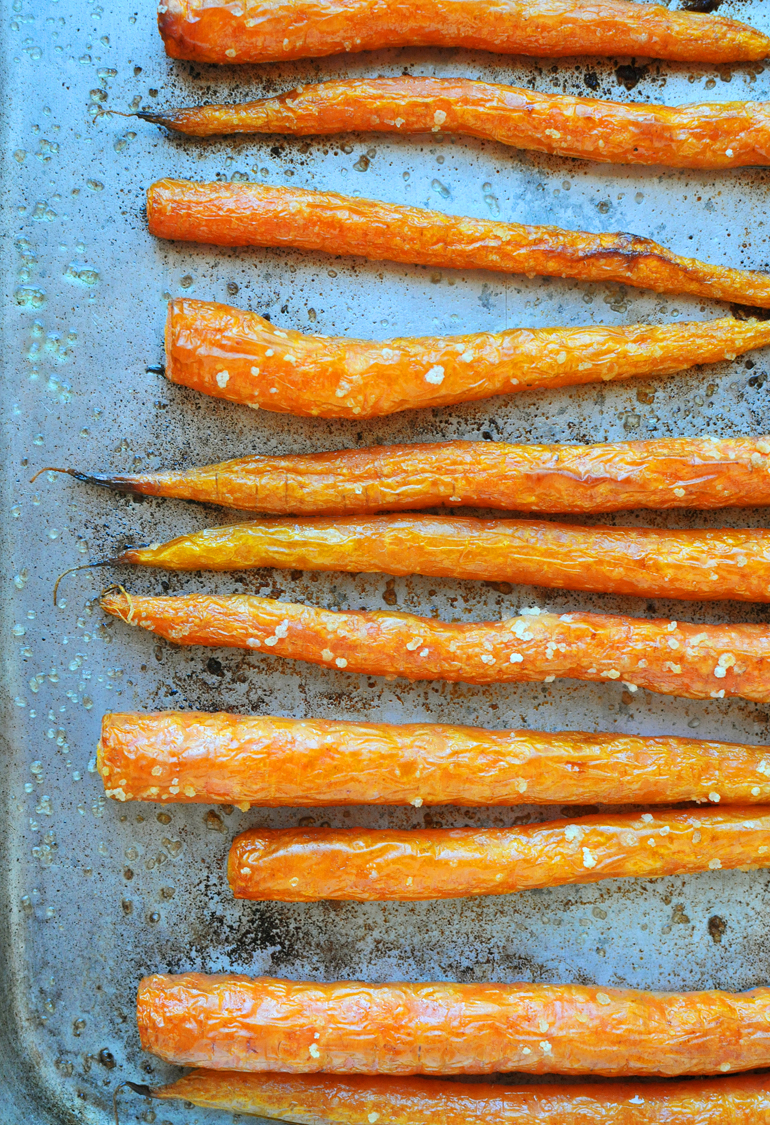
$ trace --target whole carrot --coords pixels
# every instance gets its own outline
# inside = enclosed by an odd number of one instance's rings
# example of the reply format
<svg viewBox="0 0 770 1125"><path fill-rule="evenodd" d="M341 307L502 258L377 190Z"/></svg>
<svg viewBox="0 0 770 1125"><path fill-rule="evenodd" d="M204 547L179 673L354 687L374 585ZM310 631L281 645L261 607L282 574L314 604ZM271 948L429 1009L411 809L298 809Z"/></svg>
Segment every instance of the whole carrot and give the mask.
<svg viewBox="0 0 770 1125"><path fill-rule="evenodd" d="M166 374L171 381L219 398L277 412L306 416L358 418L376 417L407 409L441 406L534 388L540 389L674 373L697 364L719 362L770 342L770 322L725 318L712 321L656 326L646 325L508 330L502 333L480 333L451 337L403 338L381 342L312 335L277 328L257 314L214 303L181 298L170 302L166 330Z"/></svg>
<svg viewBox="0 0 770 1125"><path fill-rule="evenodd" d="M712 103L678 106L632 104L536 92L527 89L460 78L438 78L405 76L325 82L295 89L279 96L239 105L213 105L139 114L142 118L186 134L201 136L236 133L263 133L317 135L362 131L410 134L429 132L456 133L493 140L519 148L610 163L655 164L687 168L720 169L770 163L770 104L759 102Z"/></svg>
<svg viewBox="0 0 770 1125"><path fill-rule="evenodd" d="M488 269L507 273L567 277L593 281L613 281L659 292L687 293L750 305L770 307L770 275L709 264L680 256L648 239L630 234L593 233L451 216L442 213L323 192L251 183L199 183L167 179L154 183L147 191L147 211L150 233L161 238L226 246L288 246L343 255L460 269Z"/></svg>
<svg viewBox="0 0 770 1125"><path fill-rule="evenodd" d="M762 1125L770 1120L770 1078L766 1075L750 1075L704 1080L575 1084L545 1084L514 1086L483 1083L462 1083L423 1078L283 1074L196 1070L168 1085L151 1091L153 1098L182 1099L202 1107L310 1125L480 1125L620 1125Z"/></svg>
<svg viewBox="0 0 770 1125"><path fill-rule="evenodd" d="M770 531L763 529L677 530L573 525L529 520L489 520L427 515L391 515L329 519L288 519L217 527L159 544L125 550L114 562L176 570L235 570L259 567L453 577L655 597L702 600L731 599L770 602Z"/></svg>
<svg viewBox="0 0 770 1125"><path fill-rule="evenodd" d="M460 1074L510 1072L651 1076L706 1075L770 1066L770 988L740 994L716 991L666 993L572 985L416 983L365 984L358 982L315 983L229 975L186 974L146 976L139 985L137 1010L141 1047L169 1063L222 1070L386 1074Z"/></svg>
<svg viewBox="0 0 770 1125"><path fill-rule="evenodd" d="M85 482L132 493L176 497L219 504L237 509L275 514L332 515L455 505L554 513L610 512L624 509L717 508L770 505L770 438L680 439L594 445L523 445L460 441L386 446L309 454L250 457L196 469L128 475L87 474L74 470L63 470Z"/></svg>
<svg viewBox="0 0 770 1125"><path fill-rule="evenodd" d="M578 55L633 55L685 61L716 62L757 61L770 55L769 38L746 25L731 20L620 0L597 0L589 5L583 0L502 0L492 6L482 0L403 0L385 5L368 0L348 0L343 4L330 0L289 0L273 6L234 5L224 0L208 0L204 5L191 0L162 0L158 8L158 22L166 53L171 57L213 63L265 62L402 46L418 45L474 48L496 52L551 57Z"/></svg>
<svg viewBox="0 0 770 1125"><path fill-rule="evenodd" d="M699 810L606 814L503 829L464 828L396 830L311 828L248 830L234 839L228 858L228 878L235 898L305 902L321 900L375 901L390 900L411 901L513 893L529 889L623 878L654 878L723 869L751 870L770 866L770 811L743 807L721 811Z"/></svg>
<svg viewBox="0 0 770 1125"><path fill-rule="evenodd" d="M245 810L250 806L439 805L478 806L532 804L659 804L692 801L731 804L770 804L770 752L768 748L663 736L656 737L578 732L497 731L449 725L368 723L195 712L105 713L96 761L108 796L121 801L231 803Z"/></svg>
<svg viewBox="0 0 770 1125"><path fill-rule="evenodd" d="M621 680L630 685L685 698L720 698L732 696L770 702L770 627L763 625L702 625L587 613L541 614L507 618L501 622L450 623L394 612L338 612L247 595L217 597L198 594L169 597L134 596L121 589L101 596L104 611L178 643L241 648L315 663L332 669L421 680L446 680L472 683L549 682L559 676L590 681Z"/></svg>

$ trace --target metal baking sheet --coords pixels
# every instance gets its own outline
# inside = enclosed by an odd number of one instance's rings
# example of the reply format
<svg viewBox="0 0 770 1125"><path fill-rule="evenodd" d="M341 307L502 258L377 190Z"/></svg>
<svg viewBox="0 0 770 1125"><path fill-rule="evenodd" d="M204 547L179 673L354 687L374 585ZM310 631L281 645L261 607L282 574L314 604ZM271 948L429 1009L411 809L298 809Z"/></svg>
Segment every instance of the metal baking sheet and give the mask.
<svg viewBox="0 0 770 1125"><path fill-rule="evenodd" d="M694 621L766 621L767 607L682 604L451 581L265 571L228 575L84 572L68 578L58 610L50 599L56 573L132 541L158 540L231 518L217 508L107 495L58 476L27 483L33 472L51 463L115 471L198 464L253 452L304 451L413 440L596 441L667 436L757 434L768 426L768 351L674 377L515 396L368 422L327 422L253 412L170 385L151 368L161 363L165 304L170 295L224 300L270 314L274 323L302 330L379 337L564 324L658 322L723 315L719 303L644 293L621 286L443 271L274 250L235 250L157 243L146 233L143 190L159 176L261 181L335 190L463 214L647 234L686 254L752 268L768 269L767 170L710 173L598 166L460 138L360 135L318 139L262 137L183 140L111 111L253 97L328 77L409 73L478 76L551 91L668 102L770 98L770 71L760 65L713 68L624 59L541 62L456 51L403 50L249 69L172 63L163 55L151 0L5 0L2 28L5 274L2 419L7 452L2 514L3 801L1 930L5 1007L0 1115L5 1123L108 1122L111 1090L123 1077L152 1083L171 1073L139 1051L134 1015L136 981L148 970L204 969L318 978L581 981L651 988L747 987L768 983L767 873L713 873L687 878L617 882L455 902L297 905L234 903L222 867L231 837L247 825L504 825L560 814L560 810L253 810L112 803L92 770L101 714L108 709L200 708L294 715L682 734L758 742L768 741L768 709L741 700L690 702L570 681L489 688L369 679L254 654L174 647L102 616L96 602L100 585L118 578L135 591L250 591L332 607L384 606L463 619L495 617L529 605L679 616ZM763 511L630 513L605 518L618 524L769 526ZM228 1122L232 1117L125 1096L122 1122ZM719 9L770 32L767 4L725 0Z"/></svg>

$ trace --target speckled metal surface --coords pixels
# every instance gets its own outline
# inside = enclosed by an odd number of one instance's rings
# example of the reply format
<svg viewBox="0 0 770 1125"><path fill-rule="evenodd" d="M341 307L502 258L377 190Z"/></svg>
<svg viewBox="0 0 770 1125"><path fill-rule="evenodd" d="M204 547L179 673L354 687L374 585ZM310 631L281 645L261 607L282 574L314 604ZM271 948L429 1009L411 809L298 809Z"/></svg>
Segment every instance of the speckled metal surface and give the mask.
<svg viewBox="0 0 770 1125"><path fill-rule="evenodd" d="M107 495L58 476L27 483L34 470L53 464L112 471L200 463L258 451L307 451L388 441L467 438L570 442L656 436L756 433L768 429L767 353L668 379L537 393L357 424L256 414L170 385L152 368L162 362L162 324L169 294L225 300L271 314L274 323L303 330L378 336L552 325L713 317L725 311L718 304L566 281L445 272L268 250L231 251L152 242L145 229L142 192L158 176L256 180L331 189L467 214L648 234L681 252L745 267L769 269L766 169L716 174L597 166L461 139L387 137L179 139L116 112L210 100L237 100L325 77L408 73L478 76L554 91L667 102L770 98L770 70L761 66L703 67L611 60L526 61L463 52L406 50L259 68L204 67L165 60L151 3L5 0L2 26L5 171L5 274L3 428L8 457L2 495L2 654L7 706L3 721L2 966L7 996L0 1115L4 1122L107 1122L111 1089L122 1078L153 1082L169 1073L139 1051L134 1019L135 984L145 971L188 968L324 978L584 981L649 988L747 987L770 980L767 928L768 873L719 873L653 882L608 883L463 902L287 905L234 902L224 879L224 860L233 833L249 825L502 825L553 815L547 809L250 811L106 802L93 763L101 713L108 709L197 708L337 717L679 733L760 742L769 740L768 711L742 701L689 702L577 683L496 687L384 682L238 652L177 649L102 617L95 600L101 583L120 579L136 591L244 590L339 607L388 606L464 619L493 617L527 605L678 615L696 621L767 620L767 607L667 603L438 580L268 572L235 575L84 572L68 578L58 610L50 602L56 573L125 544L164 538L228 519L217 509ZM726 513L630 513L606 518L616 524L769 526L770 513L734 510ZM221 1123L233 1118L126 1096L121 1121ZM762 0L724 0L719 10L770 31L770 13Z"/></svg>

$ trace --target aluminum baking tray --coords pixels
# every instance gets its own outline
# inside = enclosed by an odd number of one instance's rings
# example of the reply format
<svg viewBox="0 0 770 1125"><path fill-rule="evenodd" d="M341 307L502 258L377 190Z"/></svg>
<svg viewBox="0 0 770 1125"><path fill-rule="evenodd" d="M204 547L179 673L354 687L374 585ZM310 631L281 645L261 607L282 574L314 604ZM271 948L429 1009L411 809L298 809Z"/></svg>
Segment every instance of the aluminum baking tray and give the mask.
<svg viewBox="0 0 770 1125"><path fill-rule="evenodd" d="M322 978L581 981L649 988L747 987L769 983L768 905L770 874L735 872L564 888L476 900L406 904L257 904L232 901L222 871L230 838L246 825L502 825L559 815L559 810L347 809L266 811L112 803L93 772L100 717L108 709L203 708L291 715L683 734L761 742L770 739L768 710L744 701L678 701L609 684L511 685L491 688L369 679L254 654L173 647L101 615L96 602L100 584L119 576L133 591L251 591L333 607L383 606L466 619L509 614L522 605L671 615L699 621L767 621L768 608L731 604L697 605L438 580L265 571L226 575L85 572L69 577L57 610L50 599L56 573L129 542L156 540L229 519L219 508L110 495L57 476L27 483L34 470L53 463L114 471L197 464L255 452L304 451L413 440L594 441L701 434L740 435L769 430L767 352L671 378L534 393L366 422L329 422L253 412L168 384L159 373L165 304L170 294L231 301L295 329L378 337L564 324L654 322L722 315L720 304L599 285L362 262L280 250L230 250L155 242L143 217L143 191L158 176L261 181L329 189L471 215L641 233L705 260L768 269L767 170L708 173L600 166L460 138L392 137L178 139L112 111L258 96L327 77L410 73L485 77L544 90L667 102L770 98L770 70L760 65L713 68L624 59L542 62L461 51L401 50L247 69L170 62L163 53L151 0L3 0L4 308L2 419L7 458L2 497L3 829L1 937L4 990L0 1119L8 1123L108 1122L111 1090L123 1077L152 1083L171 1072L140 1053L134 1018L135 984L147 970L204 969ZM608 523L769 526L763 511L634 513L605 517ZM227 1122L232 1117L125 1096L122 1122ZM725 1L719 9L770 32L770 12L763 0Z"/></svg>

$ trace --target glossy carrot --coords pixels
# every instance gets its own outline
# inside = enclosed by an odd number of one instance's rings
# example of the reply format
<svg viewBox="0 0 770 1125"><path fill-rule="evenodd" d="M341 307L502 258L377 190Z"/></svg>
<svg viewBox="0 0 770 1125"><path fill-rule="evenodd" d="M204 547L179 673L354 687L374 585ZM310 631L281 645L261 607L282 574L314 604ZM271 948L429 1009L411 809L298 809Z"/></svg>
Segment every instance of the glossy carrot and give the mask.
<svg viewBox="0 0 770 1125"><path fill-rule="evenodd" d="M166 375L170 380L214 397L282 413L333 418L369 418L409 409L441 406L524 390L623 380L638 376L669 375L698 364L719 362L770 343L770 322L724 318L713 321L651 326L514 329L501 333L480 333L451 337L403 338L379 342L337 337L309 336L275 327L257 314L214 303L183 299L170 301L166 330Z"/></svg>
<svg viewBox="0 0 770 1125"><path fill-rule="evenodd" d="M191 470L127 475L95 475L65 469L79 480L127 492L211 502L242 510L275 514L336 515L454 505L553 513L607 512L637 508L660 509L683 508L715 509L733 506L764 506L770 504L770 438L680 439L594 445L524 445L461 441L385 446L309 454L251 457Z"/></svg>
<svg viewBox="0 0 770 1125"><path fill-rule="evenodd" d="M770 307L770 275L710 264L682 257L648 239L630 234L599 234L446 215L442 213L323 192L251 183L199 183L167 179L154 183L147 192L147 211L150 233L161 238L226 246L290 246L307 250L456 269L488 269L507 273L567 277L590 281L613 281L659 292L687 293L755 306Z"/></svg>
<svg viewBox="0 0 770 1125"><path fill-rule="evenodd" d="M717 169L770 164L770 104L761 102L710 103L679 106L632 104L538 92L522 88L460 78L411 77L405 76L325 82L297 88L282 95L240 105L212 105L138 114L143 118L176 131L197 136L237 133L320 135L360 131L410 134L430 132L455 133L496 141L523 149L610 163L651 164L686 168Z"/></svg>
<svg viewBox="0 0 770 1125"><path fill-rule="evenodd" d="M520 1086L452 1082L423 1078L283 1074L197 1070L151 1093L155 1098L182 1099L201 1107L310 1125L470 1125L692 1125L765 1125L770 1119L770 1076L750 1075L704 1080L575 1084L543 1084Z"/></svg>
<svg viewBox="0 0 770 1125"><path fill-rule="evenodd" d="M160 544L126 550L114 562L176 570L236 570L261 567L451 577L653 597L702 600L731 599L770 602L770 529L675 530L573 525L530 520L489 520L427 515L392 515L328 519L285 519L212 528Z"/></svg>
<svg viewBox="0 0 770 1125"><path fill-rule="evenodd" d="M138 991L138 1022L142 1047L169 1063L223 1070L384 1074L458 1074L510 1072L653 1076L706 1075L770 1066L770 988L740 994L716 991L665 993L573 985L416 983L365 984L358 982L317 983L228 975L188 973L175 976L159 974L143 978Z"/></svg>
<svg viewBox="0 0 770 1125"><path fill-rule="evenodd" d="M217 597L198 594L169 597L134 596L121 589L101 596L104 611L178 643L241 648L316 663L331 669L420 680L447 680L481 684L511 682L549 682L558 677L593 681L618 680L658 692L688 698L720 698L734 696L770 703L770 625L702 625L587 613L551 614L539 612L495 622L451 623L395 612L338 612L247 595Z"/></svg>
<svg viewBox="0 0 770 1125"><path fill-rule="evenodd" d="M699 810L606 814L503 829L453 828L398 830L311 828L285 829L253 828L234 838L228 858L228 880L236 898L304 902L323 900L374 901L393 900L412 901L513 893L542 887L590 883L619 878L654 878L723 869L753 870L770 866L770 810L744 807L721 811Z"/></svg>
<svg viewBox="0 0 770 1125"><path fill-rule="evenodd" d="M235 5L224 0L162 0L158 8L158 25L169 57L215 63L265 62L402 46L418 45L473 48L501 53L551 57L578 55L633 55L685 61L714 62L757 61L770 55L770 39L754 29L737 21L620 0L505 0L491 5L482 0L401 0L385 5L369 0L286 0L266 6L249 3Z"/></svg>

